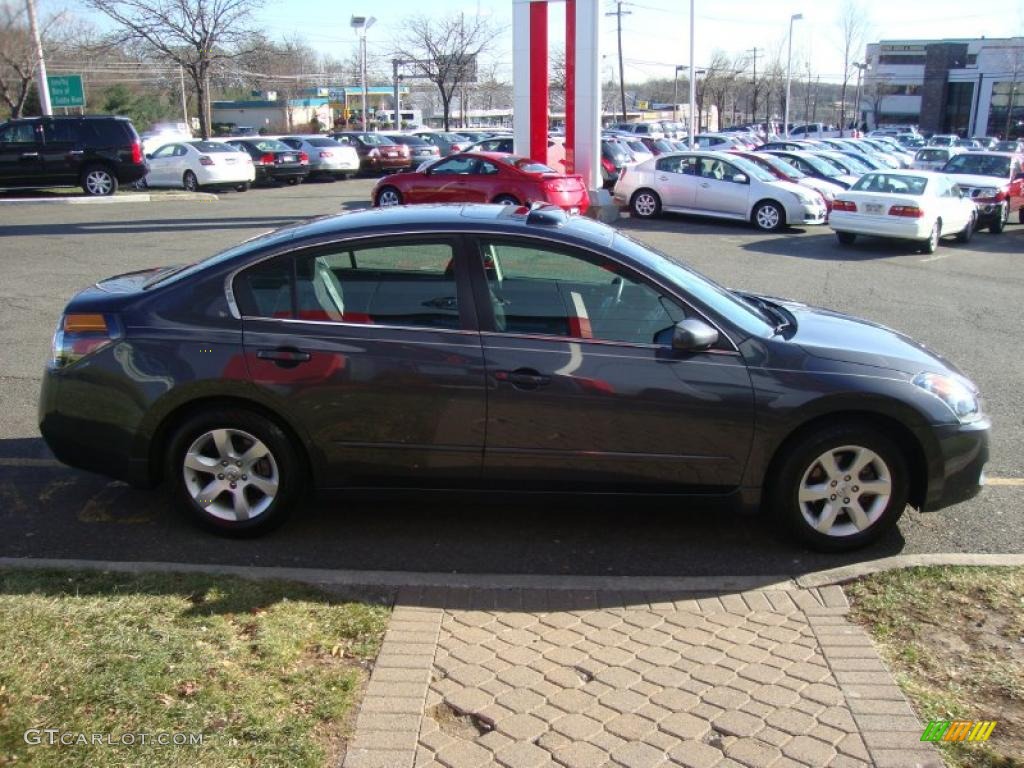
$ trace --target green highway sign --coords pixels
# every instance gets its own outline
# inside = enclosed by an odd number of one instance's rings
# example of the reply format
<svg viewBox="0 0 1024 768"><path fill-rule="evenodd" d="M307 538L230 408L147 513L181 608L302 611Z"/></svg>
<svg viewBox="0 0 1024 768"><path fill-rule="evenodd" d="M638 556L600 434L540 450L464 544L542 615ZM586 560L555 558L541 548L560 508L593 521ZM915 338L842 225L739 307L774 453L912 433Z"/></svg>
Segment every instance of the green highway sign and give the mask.
<svg viewBox="0 0 1024 768"><path fill-rule="evenodd" d="M85 107L84 87L81 75L60 75L47 77L49 92L52 107Z"/></svg>

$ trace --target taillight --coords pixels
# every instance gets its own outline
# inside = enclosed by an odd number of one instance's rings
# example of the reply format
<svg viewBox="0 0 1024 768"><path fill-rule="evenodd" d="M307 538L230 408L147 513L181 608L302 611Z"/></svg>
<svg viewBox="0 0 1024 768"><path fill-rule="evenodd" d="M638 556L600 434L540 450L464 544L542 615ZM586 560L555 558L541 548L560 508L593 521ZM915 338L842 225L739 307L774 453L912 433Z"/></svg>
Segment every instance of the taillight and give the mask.
<svg viewBox="0 0 1024 768"><path fill-rule="evenodd" d="M210 166L214 165L214 160L208 156L201 156L199 161L201 165L206 166Z"/></svg>
<svg viewBox="0 0 1024 768"><path fill-rule="evenodd" d="M143 163L143 149L141 143L136 141L131 144L131 159L133 164L139 164Z"/></svg>
<svg viewBox="0 0 1024 768"><path fill-rule="evenodd" d="M368 155L370 157L379 157L380 153L378 149L377 148L373 148L369 150Z"/></svg>
<svg viewBox="0 0 1024 768"><path fill-rule="evenodd" d="M613 163L606 158L602 157L601 160L602 167L610 174L615 173L616 169Z"/></svg>
<svg viewBox="0 0 1024 768"><path fill-rule="evenodd" d="M273 165L275 162L275 155L272 153L265 153L259 158L258 163L265 165Z"/></svg>
<svg viewBox="0 0 1024 768"><path fill-rule="evenodd" d="M852 201L837 199L833 203L833 211L838 211L857 212L857 205Z"/></svg>
<svg viewBox="0 0 1024 768"><path fill-rule="evenodd" d="M331 151L327 150L325 151L320 151L319 153L319 157L324 158L328 158L333 157L333 153Z"/></svg>
<svg viewBox="0 0 1024 768"><path fill-rule="evenodd" d="M305 152L299 152L299 161L301 164L305 164L309 162L309 155Z"/></svg>
<svg viewBox="0 0 1024 768"><path fill-rule="evenodd" d="M123 334L118 319L113 315L86 313L68 313L61 318L53 337L50 366L55 369L63 368L74 363L121 338Z"/></svg>
<svg viewBox="0 0 1024 768"><path fill-rule="evenodd" d="M924 215L924 211L917 206L895 205L890 207L888 214L892 216L915 218L922 218Z"/></svg>

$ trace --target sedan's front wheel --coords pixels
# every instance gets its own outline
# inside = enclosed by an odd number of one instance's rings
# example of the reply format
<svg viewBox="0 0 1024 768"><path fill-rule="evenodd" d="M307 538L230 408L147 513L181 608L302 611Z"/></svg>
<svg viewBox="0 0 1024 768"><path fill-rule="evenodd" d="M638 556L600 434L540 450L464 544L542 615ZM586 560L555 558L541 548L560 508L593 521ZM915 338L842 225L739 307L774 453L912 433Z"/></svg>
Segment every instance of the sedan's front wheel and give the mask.
<svg viewBox="0 0 1024 768"><path fill-rule="evenodd" d="M390 186L384 186L377 195L377 205L380 207L389 207L401 205L403 201L401 193L397 188Z"/></svg>
<svg viewBox="0 0 1024 768"><path fill-rule="evenodd" d="M995 234L999 234L1004 231L1009 217L1009 208L1007 204L1002 203L996 217L989 226L990 233Z"/></svg>
<svg viewBox="0 0 1024 768"><path fill-rule="evenodd" d="M167 458L166 476L176 503L201 525L215 532L229 536L246 537L262 534L280 525L286 518L299 494L301 469L297 453L290 440L274 422L260 415L244 410L227 409L200 412L181 425L172 437Z"/></svg>
<svg viewBox="0 0 1024 768"><path fill-rule="evenodd" d="M882 429L841 423L834 426L808 433L772 471L775 476L767 478L770 504L780 520L805 544L820 551L836 552L855 549L870 543L896 524L906 505L908 497L909 473L906 458L897 443Z"/></svg>
<svg viewBox="0 0 1024 768"><path fill-rule="evenodd" d="M785 212L779 204L771 201L767 201L759 204L754 211L753 216L753 220L758 229L765 231L778 231L785 227L786 223Z"/></svg>
<svg viewBox="0 0 1024 768"><path fill-rule="evenodd" d="M921 245L921 252L929 254L934 254L938 248L940 239L941 229L941 221L936 221L927 240Z"/></svg>

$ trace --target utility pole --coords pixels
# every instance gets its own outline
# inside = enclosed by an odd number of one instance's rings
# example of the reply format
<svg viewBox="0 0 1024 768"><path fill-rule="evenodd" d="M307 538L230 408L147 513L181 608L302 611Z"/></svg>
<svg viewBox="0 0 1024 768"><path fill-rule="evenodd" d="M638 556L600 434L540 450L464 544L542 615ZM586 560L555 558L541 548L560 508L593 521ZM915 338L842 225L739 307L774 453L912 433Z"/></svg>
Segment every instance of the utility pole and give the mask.
<svg viewBox="0 0 1024 768"><path fill-rule="evenodd" d="M788 139L789 135L790 100L791 96L792 60L792 48L793 26L795 21L802 20L802 13L792 14L790 21L788 40L787 67L785 91L785 98L783 124L783 130L784 134Z"/></svg>
<svg viewBox="0 0 1024 768"><path fill-rule="evenodd" d="M678 77L679 71L687 67L683 65L676 65L675 68L673 95L673 122L678 122Z"/></svg>
<svg viewBox="0 0 1024 768"><path fill-rule="evenodd" d="M402 62L397 59L392 59L393 71L393 97L394 119L394 130L399 131L401 128L400 105L399 68Z"/></svg>
<svg viewBox="0 0 1024 768"><path fill-rule="evenodd" d="M616 4L616 10L605 14L607 16L616 16L617 20L617 33L618 55L620 90L622 121L626 122L627 118L626 111L626 104L624 84L624 70L622 40L622 15L631 15L631 11L622 11L623 0L615 0Z"/></svg>
<svg viewBox="0 0 1024 768"><path fill-rule="evenodd" d="M52 109L49 91L43 51L38 25L34 0L26 0L30 29L35 55L38 82L37 86L39 94L40 108L43 115L48 116L52 115ZM621 61L621 41L620 43L620 63Z"/></svg>
<svg viewBox="0 0 1024 768"><path fill-rule="evenodd" d="M814 89L813 105L813 109L812 113L811 122L816 122L818 102L818 95L820 83L820 75L816 77Z"/></svg>
<svg viewBox="0 0 1024 768"><path fill-rule="evenodd" d="M751 113L751 122L757 122L757 103L758 99L757 78L757 64L758 48L754 47L746 52L752 52L753 60L752 90Z"/></svg>
<svg viewBox="0 0 1024 768"><path fill-rule="evenodd" d="M862 76L864 71L867 67L867 63L854 62L853 66L857 67L857 80L855 102L855 115L856 125L855 130L859 130L860 124L860 106L861 98Z"/></svg>

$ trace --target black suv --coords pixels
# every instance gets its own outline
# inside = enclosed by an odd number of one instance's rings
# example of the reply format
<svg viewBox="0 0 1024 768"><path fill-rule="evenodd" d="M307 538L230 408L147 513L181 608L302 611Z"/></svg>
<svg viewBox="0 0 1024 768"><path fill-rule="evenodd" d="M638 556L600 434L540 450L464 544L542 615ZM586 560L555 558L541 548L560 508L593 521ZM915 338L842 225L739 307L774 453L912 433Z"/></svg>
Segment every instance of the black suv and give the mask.
<svg viewBox="0 0 1024 768"><path fill-rule="evenodd" d="M144 177L149 169L144 156L141 140L129 118L109 116L55 116L51 117L16 119L0 125L0 188L35 188L51 186L81 186L87 195L113 195L120 184L132 183Z"/></svg>

